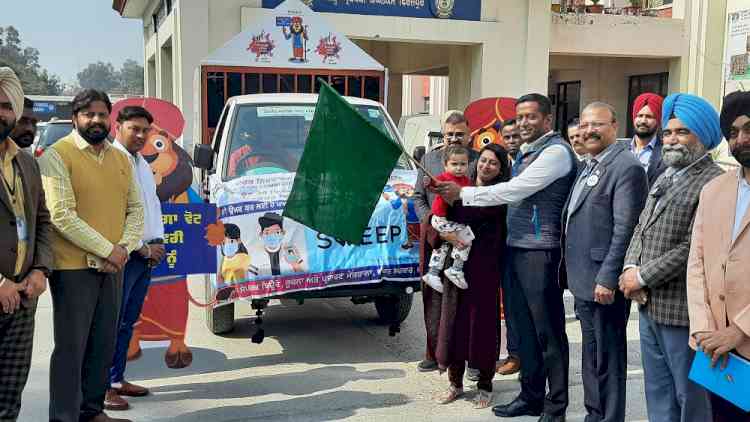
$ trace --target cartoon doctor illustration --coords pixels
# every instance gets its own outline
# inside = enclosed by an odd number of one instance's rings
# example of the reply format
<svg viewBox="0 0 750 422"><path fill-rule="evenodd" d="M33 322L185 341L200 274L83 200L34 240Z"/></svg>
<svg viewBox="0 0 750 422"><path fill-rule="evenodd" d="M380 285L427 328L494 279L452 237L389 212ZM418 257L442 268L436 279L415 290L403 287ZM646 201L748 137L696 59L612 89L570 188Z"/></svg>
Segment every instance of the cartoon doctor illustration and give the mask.
<svg viewBox="0 0 750 422"><path fill-rule="evenodd" d="M303 249L284 241L286 233L283 227L283 217L277 213L267 212L258 219L261 243L255 245L250 254L251 261L260 276L274 276L305 272L308 271Z"/></svg>

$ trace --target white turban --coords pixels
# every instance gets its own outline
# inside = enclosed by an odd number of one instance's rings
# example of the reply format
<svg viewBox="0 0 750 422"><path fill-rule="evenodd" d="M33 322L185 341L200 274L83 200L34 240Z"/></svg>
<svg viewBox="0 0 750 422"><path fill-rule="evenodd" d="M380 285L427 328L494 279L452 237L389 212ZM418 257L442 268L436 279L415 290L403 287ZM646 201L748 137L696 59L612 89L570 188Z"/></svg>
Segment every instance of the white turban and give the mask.
<svg viewBox="0 0 750 422"><path fill-rule="evenodd" d="M16 122L20 119L22 115L24 107L24 95L20 80L18 78L13 70L8 67L0 67L0 90L4 91L9 100L12 105L13 110L16 116Z"/></svg>

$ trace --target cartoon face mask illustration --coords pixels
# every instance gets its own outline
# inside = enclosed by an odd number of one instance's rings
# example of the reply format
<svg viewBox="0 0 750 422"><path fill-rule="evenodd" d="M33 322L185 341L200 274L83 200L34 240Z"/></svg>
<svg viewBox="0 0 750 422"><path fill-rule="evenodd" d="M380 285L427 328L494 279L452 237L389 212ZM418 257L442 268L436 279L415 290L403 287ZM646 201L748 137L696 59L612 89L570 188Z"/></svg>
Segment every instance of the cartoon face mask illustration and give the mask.
<svg viewBox="0 0 750 422"><path fill-rule="evenodd" d="M263 234L263 241L266 249L270 252L277 252L281 247L281 243L283 239L283 235L280 231L276 233Z"/></svg>

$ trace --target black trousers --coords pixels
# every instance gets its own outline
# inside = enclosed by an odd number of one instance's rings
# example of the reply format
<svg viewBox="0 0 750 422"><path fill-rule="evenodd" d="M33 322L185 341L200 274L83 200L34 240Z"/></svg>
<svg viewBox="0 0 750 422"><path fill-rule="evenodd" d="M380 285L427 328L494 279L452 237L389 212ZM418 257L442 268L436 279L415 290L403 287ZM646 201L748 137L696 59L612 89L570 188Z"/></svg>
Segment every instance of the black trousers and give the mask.
<svg viewBox="0 0 750 422"><path fill-rule="evenodd" d="M513 301L511 298L511 289L512 283L510 280L510 274L509 265L505 265L505 270L501 282L501 286L503 290L503 294L502 301L503 305L505 322L507 345L507 350L510 357L520 358L519 349L520 340L517 332L514 312L513 307ZM500 339L500 333L498 333L498 339ZM504 261L508 263L508 258Z"/></svg>
<svg viewBox="0 0 750 422"><path fill-rule="evenodd" d="M16 421L20 410L22 392L27 381L32 357L35 315L37 299L22 304L21 308L12 314L8 314L0 310L0 422Z"/></svg>
<svg viewBox="0 0 750 422"><path fill-rule="evenodd" d="M49 280L53 304L55 346L52 354L50 372L50 398L49 413L51 422L71 422L86 421L102 412L105 394L109 384L108 376L114 352L122 287L121 274L100 273L94 270L65 270L54 272Z"/></svg>
<svg viewBox="0 0 750 422"><path fill-rule="evenodd" d="M575 298L575 310L581 325L582 335L582 374L584 394L584 403L587 411L586 422L625 422L627 354L626 329L631 303L617 290L613 304L605 305L586 300Z"/></svg>
<svg viewBox="0 0 750 422"><path fill-rule="evenodd" d="M563 291L558 284L558 270L561 258L560 250L532 250L517 248L510 248L510 287L513 312L515 316L516 329L520 340L519 349L521 359L521 391L520 398L532 404L543 404L544 413L552 415L563 415L568 405L568 388L569 346L565 328L564 306L562 297ZM545 394L547 382L549 385L549 394Z"/></svg>

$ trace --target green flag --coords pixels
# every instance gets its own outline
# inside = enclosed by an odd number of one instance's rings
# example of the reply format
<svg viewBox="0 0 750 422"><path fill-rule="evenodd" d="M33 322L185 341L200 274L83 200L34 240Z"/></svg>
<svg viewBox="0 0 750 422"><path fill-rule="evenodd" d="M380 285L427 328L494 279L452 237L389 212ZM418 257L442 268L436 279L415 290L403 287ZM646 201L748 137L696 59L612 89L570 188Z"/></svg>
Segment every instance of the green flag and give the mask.
<svg viewBox="0 0 750 422"><path fill-rule="evenodd" d="M368 121L340 95L328 85L323 82L309 134L296 174L291 192L284 208L283 216L293 219L321 233L359 245L373 211L387 181L403 150L381 130Z"/></svg>

